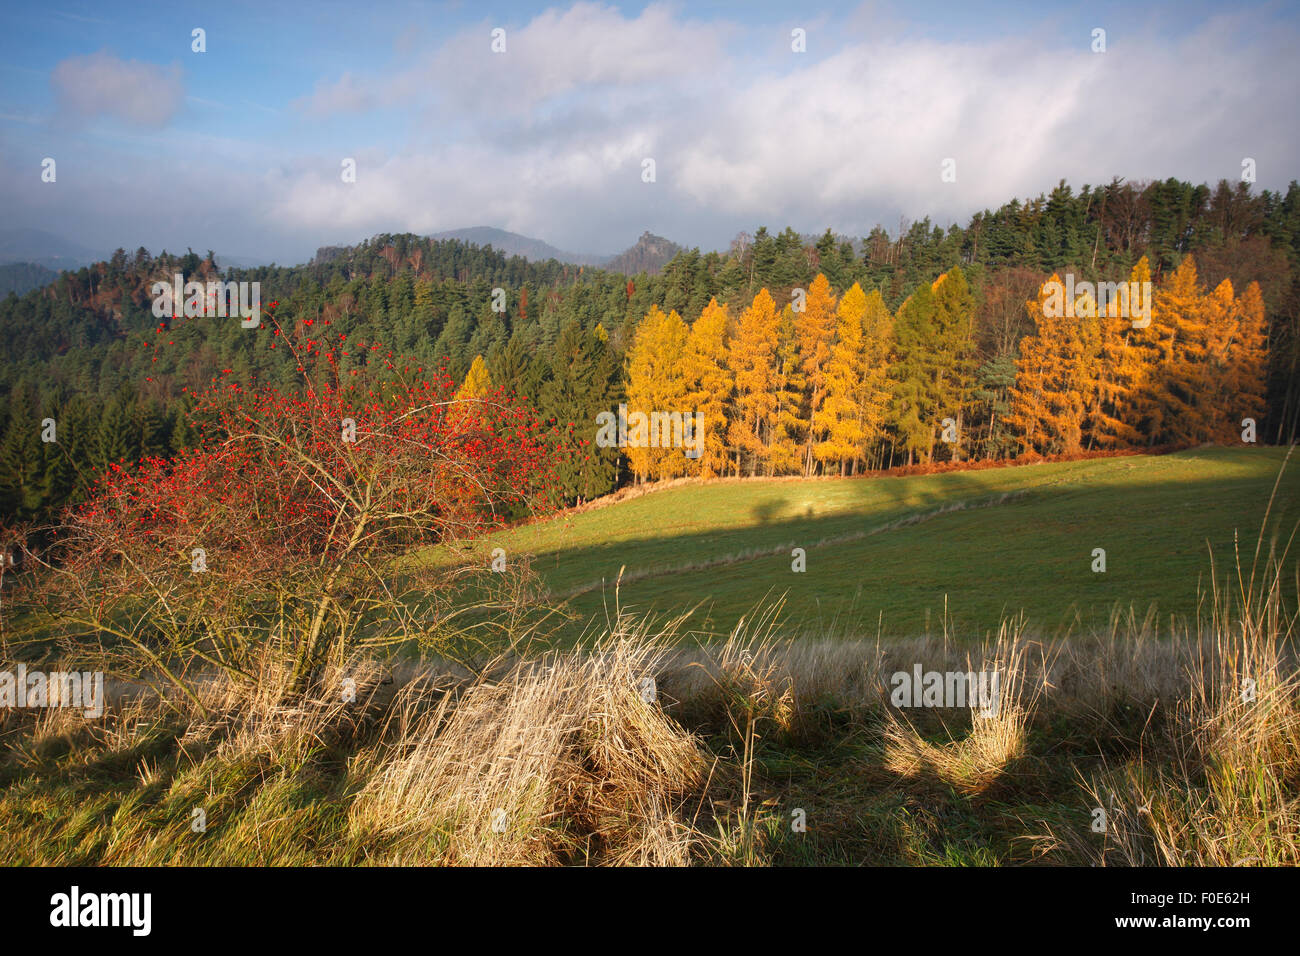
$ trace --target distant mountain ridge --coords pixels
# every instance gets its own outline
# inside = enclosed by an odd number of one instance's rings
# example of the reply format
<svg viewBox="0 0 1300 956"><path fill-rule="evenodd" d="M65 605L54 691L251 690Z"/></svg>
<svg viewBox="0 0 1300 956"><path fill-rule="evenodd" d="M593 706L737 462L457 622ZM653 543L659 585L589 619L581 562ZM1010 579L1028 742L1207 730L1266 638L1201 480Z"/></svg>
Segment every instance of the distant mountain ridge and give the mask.
<svg viewBox="0 0 1300 956"><path fill-rule="evenodd" d="M616 256L610 258L603 266L606 270L632 275L645 271L650 274L657 274L683 248L669 240L645 231L634 246Z"/></svg>
<svg viewBox="0 0 1300 956"><path fill-rule="evenodd" d="M477 226L434 233L429 238L437 240L456 240L481 246L491 245L494 249L508 256L517 255L535 262L551 259L581 265L602 265L613 256L571 252L557 248L544 241L493 227Z"/></svg>
<svg viewBox="0 0 1300 956"><path fill-rule="evenodd" d="M43 230L30 228L13 229L0 230L0 264L27 263L41 266L56 272L66 269L78 269L98 261L107 261L109 253L91 249Z"/></svg>
<svg viewBox="0 0 1300 956"><path fill-rule="evenodd" d="M612 255L568 252L541 240L492 227L479 226L440 232L426 237L434 241L455 241L482 247L488 247L505 256L518 256L534 263L541 263L552 259L565 264L596 267L607 271L635 275L643 271L655 275L683 248L674 242L646 231L634 245L620 253ZM346 245L319 246L311 261L318 264L325 263L346 255L355 247Z"/></svg>
<svg viewBox="0 0 1300 956"><path fill-rule="evenodd" d="M56 274L65 270L76 270L110 260L114 250L95 250L47 231L33 228L0 230L0 266L23 264L41 267ZM217 260L220 267L250 268L270 264L272 260L263 256L246 256L224 255L217 253ZM133 253L136 247L123 245L125 252ZM4 294L4 287L0 287L0 294Z"/></svg>
<svg viewBox="0 0 1300 956"><path fill-rule="evenodd" d="M41 265L27 262L0 264L0 299L12 293L20 296L31 290L49 285L58 278L58 273Z"/></svg>
<svg viewBox="0 0 1300 956"><path fill-rule="evenodd" d="M543 262L552 259L562 263L595 267L632 276L642 271L655 275L683 248L674 242L646 231L632 246L617 254L578 253L561 249L542 240L489 226L477 226L440 232L427 237L436 241L454 240L483 247L489 246L507 256L519 256L531 262ZM52 281L63 270L76 270L110 260L113 251L97 251L43 230L22 228L0 231L0 267L8 267L0 284L0 295L11 289L20 293ZM218 252L216 258L219 268L251 268L271 264L265 257L225 255ZM311 261L326 262L348 252L352 245L320 246ZM45 269L54 274L47 277Z"/></svg>
<svg viewBox="0 0 1300 956"><path fill-rule="evenodd" d="M580 265L592 265L611 271L633 275L643 271L655 274L683 248L669 240L645 231L634 245L620 253L611 255L567 252L543 241L492 227L479 226L442 232L432 235L431 239L454 239L483 246L488 245L507 255L518 255L531 261L543 261L554 258L558 261Z"/></svg>
<svg viewBox="0 0 1300 956"><path fill-rule="evenodd" d="M642 271L653 274L658 272L683 248L669 240L645 231L634 245L620 253L611 255L569 252L558 248L544 241L493 227L479 226L446 231L431 235L432 240L453 239L482 246L491 245L494 249L507 255L517 255L535 262L550 259L573 264L595 266L611 271L634 275Z"/></svg>

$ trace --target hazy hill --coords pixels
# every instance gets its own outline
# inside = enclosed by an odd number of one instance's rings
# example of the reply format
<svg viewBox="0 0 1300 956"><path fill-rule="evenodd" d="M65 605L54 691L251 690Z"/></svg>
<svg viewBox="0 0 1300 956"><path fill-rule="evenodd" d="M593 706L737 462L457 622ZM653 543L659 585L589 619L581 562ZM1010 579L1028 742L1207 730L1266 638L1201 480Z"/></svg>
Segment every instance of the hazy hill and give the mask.
<svg viewBox="0 0 1300 956"><path fill-rule="evenodd" d="M565 251L540 240L493 227L478 226L435 233L430 238L437 240L453 239L481 246L491 245L494 249L508 256L517 255L532 261L544 261L552 258L562 262L584 265L601 265L611 257L607 256Z"/></svg>
<svg viewBox="0 0 1300 956"><path fill-rule="evenodd" d="M642 271L653 274L658 273L682 247L669 240L646 231L634 245L620 253L613 255L568 252L543 241L492 227L479 226L442 232L432 235L432 239L454 239L483 246L488 245L507 255L519 255L531 261L542 261L553 258L559 261L581 265L593 265L611 271L634 275Z"/></svg>
<svg viewBox="0 0 1300 956"><path fill-rule="evenodd" d="M109 258L107 253L94 250L43 230L28 228L0 230L0 264L29 263L42 266L56 271L79 268Z"/></svg>
<svg viewBox="0 0 1300 956"><path fill-rule="evenodd" d="M59 274L43 266L27 262L0 265L0 299L12 292L20 296L31 290L46 286L57 278Z"/></svg>
<svg viewBox="0 0 1300 956"><path fill-rule="evenodd" d="M613 272L634 275L643 271L655 275L683 248L667 239L645 231L634 245L618 254L608 255L568 252L544 241L493 227L478 226L440 232L428 236L435 241L456 241L481 247L488 247L505 256L518 256L536 264L550 260L576 265L593 266ZM350 254L356 246L321 246L311 262L321 265Z"/></svg>
<svg viewBox="0 0 1300 956"><path fill-rule="evenodd" d="M680 251L681 247L667 239L645 231L634 246L605 262L602 267L610 271L634 275L643 271L655 275Z"/></svg>

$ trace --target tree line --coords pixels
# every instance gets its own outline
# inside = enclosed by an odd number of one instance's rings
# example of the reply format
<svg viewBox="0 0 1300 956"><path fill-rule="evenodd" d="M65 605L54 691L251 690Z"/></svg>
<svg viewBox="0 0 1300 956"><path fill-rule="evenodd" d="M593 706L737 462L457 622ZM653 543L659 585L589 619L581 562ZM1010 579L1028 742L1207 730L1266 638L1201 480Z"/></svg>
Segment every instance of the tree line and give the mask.
<svg viewBox="0 0 1300 956"><path fill-rule="evenodd" d="M664 381L646 392L637 339L682 343L699 407L723 444L709 455L711 472L751 474L852 473L894 464L947 458L1005 458L1035 452L1191 441L1207 433L1197 416L1208 382L1241 377L1220 364L1187 356L1238 354L1232 338L1226 353L1210 320L1180 318L1174 278L1195 267L1195 317L1221 313L1226 298L1213 298L1229 279L1233 322L1252 329L1259 306L1248 290L1256 282L1264 313L1263 411L1256 415L1261 442L1293 440L1300 411L1300 186L1254 193L1245 183L1212 187L1171 180L1077 190L1063 183L1049 194L975 214L966 226L900 222L857 239L788 229L742 234L723 252L682 251L658 274L635 274L505 256L488 247L388 233L351 248L325 251L307 265L223 271L212 255L117 251L108 262L61 275L54 284L0 301L0 329L8 347L0 366L0 516L42 518L81 496L106 463L172 455L191 440L192 394L218 377L294 388L295 371L266 336L253 334L234 320L154 318L150 286L179 272L188 280L260 281L263 303L274 301L287 337L308 338L326 328L382 343L462 382L477 359L492 382L530 400L547 420L555 419L572 451L556 489L569 502L604 494L625 482L692 465L591 448L592 423L601 411L632 401L680 400ZM1167 304L1153 331L1128 330L1118 345L1108 337L1119 327L1044 330L1028 307L1050 275L1072 273L1080 282L1124 278L1143 259ZM1018 397L1035 381L1042 382L1035 410ZM41 441L41 421L55 419L57 445ZM1062 369L1111 370L1095 381ZM1053 353L1055 344L1089 358L1068 361ZM795 312L792 294L804 289L806 309ZM943 419L956 425L954 441L944 440Z"/></svg>
<svg viewBox="0 0 1300 956"><path fill-rule="evenodd" d="M625 449L631 472L638 481L693 475L845 475L902 464L1177 445L1255 440L1265 406L1267 355L1265 308L1258 282L1238 294L1228 278L1209 290L1198 276L1194 258L1188 255L1164 282L1154 285L1151 307L1141 316L1086 289L1065 308L1048 307L1054 286L1065 286L1055 273L1023 307L1031 332L1019 342L1019 355L1009 368L980 360L973 333L976 300L959 265L920 286L892 313L878 288L867 292L856 282L839 296L823 273L779 308L767 288L736 310L713 298L693 321L653 306L638 327L627 356L629 410L697 412L706 432L700 454L644 443ZM1138 289L1150 284L1150 265L1144 256L1127 277Z"/></svg>

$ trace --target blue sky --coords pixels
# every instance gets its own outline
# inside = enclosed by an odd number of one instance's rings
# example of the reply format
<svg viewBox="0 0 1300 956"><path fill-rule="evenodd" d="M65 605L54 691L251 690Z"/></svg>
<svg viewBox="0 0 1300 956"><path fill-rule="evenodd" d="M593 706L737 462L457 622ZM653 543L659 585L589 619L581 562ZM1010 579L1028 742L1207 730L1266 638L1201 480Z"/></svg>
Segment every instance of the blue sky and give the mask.
<svg viewBox="0 0 1300 956"><path fill-rule="evenodd" d="M723 248L738 230L767 226L864 234L877 222L895 230L901 217L963 222L974 210L1048 190L1062 177L1074 184L1124 178L1237 179L1243 157L1256 159L1260 187L1278 189L1298 177L1296 113L1300 27L1296 4L1178 4L896 3L487 4L465 3L81 3L56 0L53 7L8 4L0 14L0 194L6 227L39 227L95 249L185 247L296 263L324 244L353 242L380 231L432 232L473 225L496 225L576 251L618 252L647 228L687 245ZM357 160L357 182L341 181L342 159ZM56 160L57 182L41 182L41 161ZM191 51L191 30L206 30L206 53ZM489 49L495 26L506 30L505 53ZM1091 50L1093 28L1106 30L1106 52ZM806 53L790 49L794 28L806 31ZM956 182L941 181L941 162L955 159ZM641 178L646 158L655 159L655 182Z"/></svg>

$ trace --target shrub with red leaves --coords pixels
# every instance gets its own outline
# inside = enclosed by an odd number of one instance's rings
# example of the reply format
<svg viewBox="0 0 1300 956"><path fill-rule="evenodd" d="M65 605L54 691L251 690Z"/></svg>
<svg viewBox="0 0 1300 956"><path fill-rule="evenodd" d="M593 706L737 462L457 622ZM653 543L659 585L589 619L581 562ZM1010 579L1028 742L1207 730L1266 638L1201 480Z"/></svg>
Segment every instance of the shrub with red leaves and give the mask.
<svg viewBox="0 0 1300 956"><path fill-rule="evenodd" d="M405 365L380 346L347 342L341 335L335 343L312 339L292 353L305 382L296 393L268 386L247 387L223 377L197 399L198 447L171 460L147 459L131 470L115 464L87 502L70 516L66 540L69 551L62 573L73 579L80 635L140 651L151 667L174 677L197 658L239 671L247 666L260 624L273 629L292 650L295 683L301 688L328 648L346 647L365 619L388 622L393 640L426 626L409 617L411 603L397 596L399 579L408 586L430 562L402 560L411 549L461 542L537 509L553 481L557 445L530 408L500 394L458 401L450 378ZM337 358L350 352L366 355L370 363L342 375Z"/></svg>

